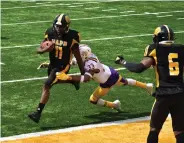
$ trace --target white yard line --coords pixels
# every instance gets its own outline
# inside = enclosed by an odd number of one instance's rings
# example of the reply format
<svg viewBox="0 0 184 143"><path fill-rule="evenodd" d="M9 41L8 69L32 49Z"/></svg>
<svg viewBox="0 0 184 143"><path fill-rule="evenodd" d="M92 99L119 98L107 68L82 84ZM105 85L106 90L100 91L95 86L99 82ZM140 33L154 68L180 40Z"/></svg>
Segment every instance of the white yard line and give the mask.
<svg viewBox="0 0 184 143"><path fill-rule="evenodd" d="M177 20L183 20L184 18L177 18Z"/></svg>
<svg viewBox="0 0 184 143"><path fill-rule="evenodd" d="M137 37L141 37L150 36L154 34L141 34L139 35L128 35L130 36L126 35L128 36L113 37L105 38L93 39L85 40L81 40L81 42L86 42L101 41L110 40L117 39L132 38ZM3 49L15 48L19 48L17 47L21 48L28 47L39 46L39 44L34 44L32 45L25 45L15 46L1 47L1 51ZM177 31L174 33L184 33L184 31Z"/></svg>
<svg viewBox="0 0 184 143"><path fill-rule="evenodd" d="M6 65L4 63L0 62L0 65Z"/></svg>
<svg viewBox="0 0 184 143"><path fill-rule="evenodd" d="M25 134L18 135L6 137L0 138L0 141L7 141L11 140L24 139L34 137L38 137L46 135L50 135L54 134L63 133L71 132L81 130L94 128L101 127L112 126L116 125L120 125L129 123L142 121L146 121L150 120L150 117L148 116L144 117L143 117L131 119L116 121L103 123L95 124L85 125L83 126L71 127L63 129L55 130L45 131L41 132L37 132Z"/></svg>
<svg viewBox="0 0 184 143"><path fill-rule="evenodd" d="M16 80L2 81L0 82L1 84L4 83L11 83L20 82L29 81L33 81L38 80L45 79L48 77L37 77L33 78L23 79ZM118 69L114 69L117 71L123 70L126 68L116 68ZM74 73L72 74L68 74L71 75L80 75L80 73Z"/></svg>
<svg viewBox="0 0 184 143"><path fill-rule="evenodd" d="M132 13L136 11L122 11L124 12L119 12L122 13Z"/></svg>
<svg viewBox="0 0 184 143"><path fill-rule="evenodd" d="M69 7L73 8L78 7L82 7L84 5L74 5L76 6L72 5L67 7L71 8Z"/></svg>
<svg viewBox="0 0 184 143"><path fill-rule="evenodd" d="M183 13L184 11L183 11L179 10L181 11L177 11L161 12L153 13L147 12L136 14L132 14L120 15L108 16L92 17L81 18L71 19L72 21L85 20L101 19L104 18L102 19L110 18L121 17L136 16L152 15L156 15L166 13L164 14L169 13ZM52 22L52 20L48 20L50 21L36 21L30 22L14 23L10 23L0 24L3 26L9 26L13 25L13 26L21 24L21 25L28 24L44 23L48 22Z"/></svg>
<svg viewBox="0 0 184 143"><path fill-rule="evenodd" d="M32 8L43 7L54 7L58 5L63 6L68 6L72 4L64 4L60 3L58 4L44 5L36 5L32 6L18 7L13 7L1 8L1 10L5 10L18 9Z"/></svg>
<svg viewBox="0 0 184 143"><path fill-rule="evenodd" d="M104 9L106 10L101 10L104 11L116 11L118 9Z"/></svg>
<svg viewBox="0 0 184 143"><path fill-rule="evenodd" d="M161 16L155 16L158 17L170 17L174 15L163 15Z"/></svg>
<svg viewBox="0 0 184 143"><path fill-rule="evenodd" d="M85 9L89 9L87 10L93 9L97 9L101 7L88 7L90 8L83 8Z"/></svg>

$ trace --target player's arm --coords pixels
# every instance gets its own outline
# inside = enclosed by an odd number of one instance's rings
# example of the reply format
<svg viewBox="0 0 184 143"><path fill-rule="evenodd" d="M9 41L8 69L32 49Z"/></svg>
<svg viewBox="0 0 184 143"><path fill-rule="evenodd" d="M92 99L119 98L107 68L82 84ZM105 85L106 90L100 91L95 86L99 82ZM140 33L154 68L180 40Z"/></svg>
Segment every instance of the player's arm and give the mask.
<svg viewBox="0 0 184 143"><path fill-rule="evenodd" d="M79 49L79 44L77 43L73 45L72 50L73 53L77 61L78 66L82 75L85 73L84 68L84 64L81 57Z"/></svg>
<svg viewBox="0 0 184 143"><path fill-rule="evenodd" d="M69 75L63 72L58 72L56 75L57 79L61 80L62 81L71 80L69 81L82 82L86 82L90 81L95 73L99 73L101 71L98 69L91 69L87 71L87 73L86 71L84 75Z"/></svg>
<svg viewBox="0 0 184 143"><path fill-rule="evenodd" d="M79 45L80 41L81 37L80 39L80 34L79 33L75 33L74 38L72 42L72 48L71 46L72 52L73 53L75 58L76 58L78 66L82 75L84 75L85 71L84 68L84 64L81 57L79 49Z"/></svg>
<svg viewBox="0 0 184 143"><path fill-rule="evenodd" d="M133 72L140 73L144 71L150 67L152 64L153 66L154 60L150 57L144 57L140 63L128 62L122 57L124 56L118 56L115 61L116 64L120 64L127 68L129 71Z"/></svg>
<svg viewBox="0 0 184 143"><path fill-rule="evenodd" d="M37 48L37 54L42 54L47 51L47 48L43 48L42 46L43 42L48 41L49 41L49 30L47 29L45 33L43 41L41 42L39 48Z"/></svg>

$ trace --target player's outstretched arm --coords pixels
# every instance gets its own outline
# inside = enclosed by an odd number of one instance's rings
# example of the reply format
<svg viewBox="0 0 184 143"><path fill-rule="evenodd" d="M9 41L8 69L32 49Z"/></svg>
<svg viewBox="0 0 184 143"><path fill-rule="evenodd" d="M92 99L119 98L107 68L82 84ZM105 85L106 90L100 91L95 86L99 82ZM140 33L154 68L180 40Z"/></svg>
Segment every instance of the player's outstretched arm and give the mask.
<svg viewBox="0 0 184 143"><path fill-rule="evenodd" d="M140 73L144 71L150 67L152 64L153 66L154 60L152 58L148 57L144 57L140 63L127 62L124 58L123 56L118 56L115 61L116 64L120 64L127 68L129 71L137 73Z"/></svg>
<svg viewBox="0 0 184 143"><path fill-rule="evenodd" d="M78 44L74 44L72 48L72 51L77 61L77 63L79 67L81 73L83 76L85 72L84 69L84 64L81 57L79 49L79 45Z"/></svg>

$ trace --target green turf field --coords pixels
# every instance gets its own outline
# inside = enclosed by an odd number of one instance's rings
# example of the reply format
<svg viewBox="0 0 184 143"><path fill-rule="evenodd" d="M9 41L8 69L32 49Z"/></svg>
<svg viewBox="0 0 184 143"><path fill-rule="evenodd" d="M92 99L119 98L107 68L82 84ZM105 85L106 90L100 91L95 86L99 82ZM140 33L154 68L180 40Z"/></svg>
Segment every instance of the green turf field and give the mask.
<svg viewBox="0 0 184 143"><path fill-rule="evenodd" d="M14 2L2 1L1 4L1 88L1 122L2 136L9 136L26 133L35 132L46 130L57 129L88 124L126 119L131 118L149 115L154 98L148 96L147 92L142 89L131 87L115 87L104 99L114 100L118 98L122 103L123 113L118 113L113 110L106 108L102 108L89 104L88 100L91 94L98 84L93 81L87 84L82 84L80 90L76 91L74 87L68 84L64 85L57 85L52 88L50 99L43 112L42 118L39 124L36 124L27 118L27 114L35 110L40 99L42 86L44 79L36 80L25 80L28 79L45 77L47 74L47 70L36 70L37 66L42 62L47 61L48 54L40 55L36 55L36 49L43 38L45 30L51 25L55 15L62 13L68 13L72 19L71 28L79 31L83 37L81 43L89 44L92 48L92 51L96 54L103 63L116 68L120 68L120 66L114 64L114 60L117 55L123 54L128 61L137 61L141 60L146 46L153 41L151 35L156 27L163 24L168 24L176 32L176 42L179 43L183 42L184 36L184 2L120 2L122 1L112 2L69 1L41 2ZM137 74L131 73L126 70L119 71L123 76L133 78L146 82L154 82L154 71L151 69L141 74ZM74 73L79 72L77 66L71 68L70 73ZM16 80L24 80L22 81L14 81Z"/></svg>

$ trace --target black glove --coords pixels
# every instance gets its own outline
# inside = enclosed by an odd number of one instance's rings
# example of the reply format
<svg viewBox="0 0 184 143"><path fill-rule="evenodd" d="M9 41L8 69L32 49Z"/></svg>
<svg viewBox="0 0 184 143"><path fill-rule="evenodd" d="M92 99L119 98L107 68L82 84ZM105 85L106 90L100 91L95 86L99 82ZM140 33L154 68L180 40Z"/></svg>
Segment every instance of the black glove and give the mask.
<svg viewBox="0 0 184 143"><path fill-rule="evenodd" d="M123 64L125 61L123 56L117 56L115 62L117 64Z"/></svg>

